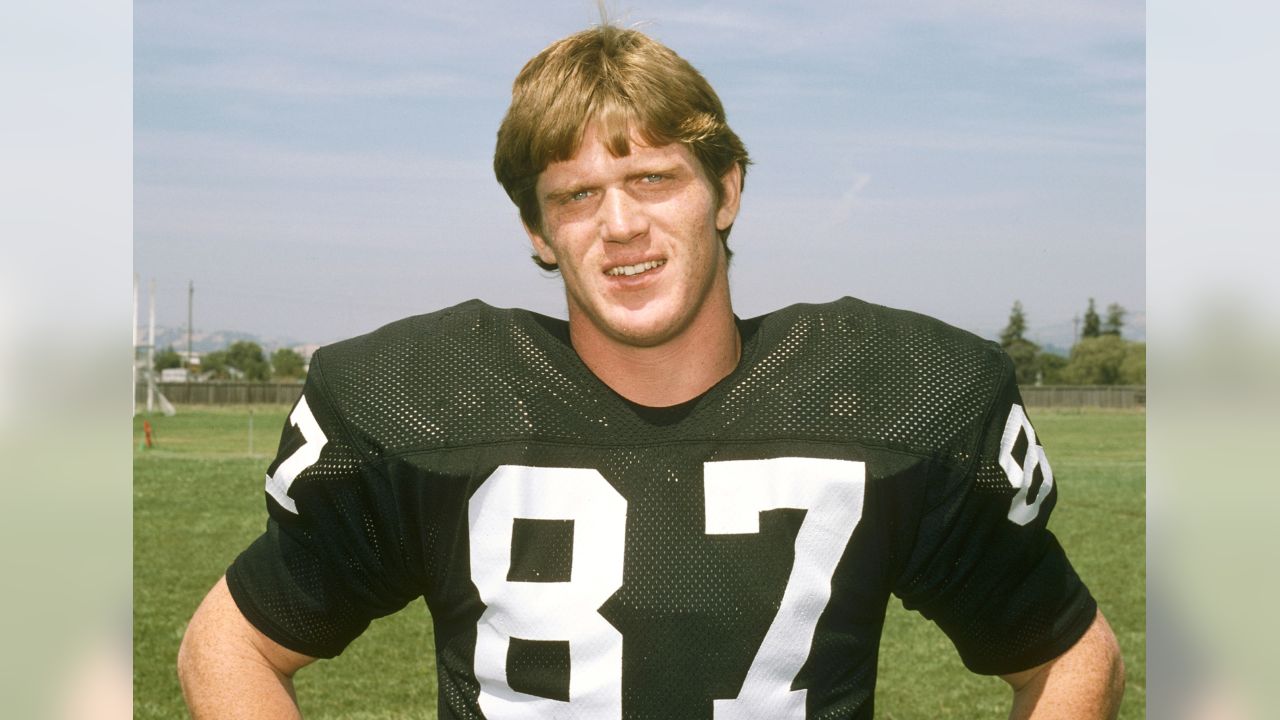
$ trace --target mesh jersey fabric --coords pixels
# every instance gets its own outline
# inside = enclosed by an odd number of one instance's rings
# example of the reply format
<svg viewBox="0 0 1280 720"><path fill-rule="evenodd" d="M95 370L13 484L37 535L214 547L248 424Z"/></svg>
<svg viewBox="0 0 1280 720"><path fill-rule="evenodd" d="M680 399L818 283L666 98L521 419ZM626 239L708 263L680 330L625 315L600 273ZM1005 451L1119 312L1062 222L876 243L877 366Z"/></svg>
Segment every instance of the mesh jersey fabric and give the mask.
<svg viewBox="0 0 1280 720"><path fill-rule="evenodd" d="M1023 413L1011 363L998 346L925 316L845 298L826 305L798 305L742 322L744 341L740 364L675 424L649 424L587 370L564 340L563 321L472 301L323 348L314 355L301 400L324 441L305 435L293 411L267 484L310 444L314 459L277 495L269 493L267 530L233 562L226 575L231 593L248 620L281 645L318 658L337 655L375 619L424 596L434 622L441 719L498 716L523 703L554 708L554 717L711 718L716 706L774 682L806 718L871 718L879 640L890 593L940 625L973 671L992 675L1026 669L1064 653L1090 625L1097 607L1046 524L1058 494L1041 444ZM742 503L734 469L712 488L713 468L756 470L779 458L815 459L838 469L859 468L855 495L835 495L850 507L778 502L756 514L757 527L712 533L711 510ZM771 657L779 642L804 645L781 676ZM805 535L822 517L843 517L844 535ZM807 601L796 593L819 596L799 623L787 614ZM832 558L816 583L808 580L816 556ZM560 515L529 509L557 502L572 509ZM785 494L793 480L783 474L769 488ZM776 624L805 631L777 638Z"/></svg>

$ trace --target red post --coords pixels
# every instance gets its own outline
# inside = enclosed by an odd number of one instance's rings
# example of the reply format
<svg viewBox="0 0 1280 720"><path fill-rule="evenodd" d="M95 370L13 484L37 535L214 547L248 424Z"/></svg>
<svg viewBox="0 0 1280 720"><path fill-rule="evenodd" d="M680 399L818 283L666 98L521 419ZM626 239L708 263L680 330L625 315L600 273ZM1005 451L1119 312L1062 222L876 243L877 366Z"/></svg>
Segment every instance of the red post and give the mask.
<svg viewBox="0 0 1280 720"><path fill-rule="evenodd" d="M150 421L144 419L143 426L145 437L145 443L147 448L149 449L153 447L152 427Z"/></svg>

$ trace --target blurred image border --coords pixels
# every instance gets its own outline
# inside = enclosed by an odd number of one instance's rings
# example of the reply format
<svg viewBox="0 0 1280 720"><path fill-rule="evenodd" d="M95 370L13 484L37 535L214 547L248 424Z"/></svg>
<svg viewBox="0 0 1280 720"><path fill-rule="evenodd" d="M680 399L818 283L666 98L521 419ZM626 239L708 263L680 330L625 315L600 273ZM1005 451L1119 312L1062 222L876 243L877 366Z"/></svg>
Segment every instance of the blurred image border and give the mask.
<svg viewBox="0 0 1280 720"><path fill-rule="evenodd" d="M1270 604L1276 583L1270 529L1278 492L1267 460L1278 430L1280 303L1271 275L1280 262L1274 200L1280 187L1280 99L1271 88L1280 58L1271 34L1280 21L1280 6L1235 0L1209 5L1176 0L1148 5L1148 298L1149 368L1148 704L1151 717L1260 717L1276 703L1266 658L1278 633ZM9 107L22 109L0 117L5 245L0 271L0 446L7 454L4 570L17 581L6 596L6 699L14 717L72 717L90 695L97 717L129 714L128 690L131 553L128 340L132 254L132 3L119 1L55 0L8 13L0 35Z"/></svg>
<svg viewBox="0 0 1280 720"><path fill-rule="evenodd" d="M1280 292L1273 276L1280 259L1274 198L1280 189L1280 97L1271 89L1280 55L1273 38L1280 11L1275 5L1234 0L1209 6L1184 0L1148 4L1148 169L1147 173L1148 363L1148 706L1150 718L1257 718L1277 706L1270 654L1277 636L1273 520L1280 495L1269 459L1280 429L1276 406L1280 398Z"/></svg>
<svg viewBox="0 0 1280 720"><path fill-rule="evenodd" d="M8 717L129 717L131 713L131 518L130 375L132 362L129 336L132 256L132 3L119 0L53 0L9 9L0 25L0 86L5 88L5 111L0 114L0 218L4 258L0 263L0 448L4 453L4 521L0 523L0 566L7 581L0 631L6 639L0 684Z"/></svg>

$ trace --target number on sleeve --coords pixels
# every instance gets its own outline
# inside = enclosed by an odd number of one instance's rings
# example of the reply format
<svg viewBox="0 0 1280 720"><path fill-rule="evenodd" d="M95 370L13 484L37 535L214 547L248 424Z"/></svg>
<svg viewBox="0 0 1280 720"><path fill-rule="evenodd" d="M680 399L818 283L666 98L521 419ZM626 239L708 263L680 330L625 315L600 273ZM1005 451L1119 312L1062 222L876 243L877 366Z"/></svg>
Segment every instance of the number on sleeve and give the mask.
<svg viewBox="0 0 1280 720"><path fill-rule="evenodd" d="M768 717L804 719L806 691L790 689L809 653L816 625L830 597L832 575L862 514L866 468L862 462L811 458L785 457L765 460L709 462L704 465L707 534L759 533L759 513L779 508L801 508L807 511L795 542L794 564L778 610L750 667L737 698L714 700L715 720Z"/></svg>
<svg viewBox="0 0 1280 720"><path fill-rule="evenodd" d="M622 635L597 611L622 584L626 513L626 502L596 470L501 465L476 491L469 503L471 576L486 607L478 622L474 669L480 688L479 705L489 720L556 718L621 718ZM523 582L507 580L510 564L515 518L574 521L570 580L566 582ZM507 659L511 638L569 641L570 655L569 702L513 691L507 679Z"/></svg>
<svg viewBox="0 0 1280 720"><path fill-rule="evenodd" d="M301 446L277 467L275 473L266 475L266 491L284 509L296 515L298 512L295 501L287 494L293 482L300 473L318 460L323 446L328 442L303 395L299 400L289 417L290 423L302 433L305 443Z"/></svg>
<svg viewBox="0 0 1280 720"><path fill-rule="evenodd" d="M1054 483L1052 471L1043 447L1038 444L1034 430L1021 405L1013 404L1002 435L998 460L1010 483L1017 491L1011 502L1007 519L1019 525L1026 525L1038 516L1042 503L1050 493ZM1034 501L1028 503L1027 498L1033 484L1034 472L1038 466L1044 478ZM1020 465L1012 453L1020 434L1025 434L1026 451L1024 459Z"/></svg>

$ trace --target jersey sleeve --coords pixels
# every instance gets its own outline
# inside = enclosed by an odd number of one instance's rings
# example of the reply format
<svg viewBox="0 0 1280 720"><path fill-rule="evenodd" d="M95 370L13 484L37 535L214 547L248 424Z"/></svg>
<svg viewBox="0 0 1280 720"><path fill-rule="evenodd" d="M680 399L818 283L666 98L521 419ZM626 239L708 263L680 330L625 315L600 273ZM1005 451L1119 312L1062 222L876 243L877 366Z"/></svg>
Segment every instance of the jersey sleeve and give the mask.
<svg viewBox="0 0 1280 720"><path fill-rule="evenodd" d="M334 657L366 629L372 619L395 612L417 596L405 562L403 536L396 499L387 478L372 464L365 462L325 390L317 352L301 396L286 419L277 455L266 471L267 528L234 562L227 571L228 588L241 611L256 628L283 646L314 657Z"/></svg>
<svg viewBox="0 0 1280 720"><path fill-rule="evenodd" d="M1029 419L1014 380L1012 364L1002 352L994 351L1003 367L994 397L980 429L957 443L937 465L935 478L928 484L912 548L893 588L905 605L935 622L953 641L966 667L979 674L1002 674L1030 669L1067 651L1091 624L1096 612L1095 601L1070 564L1062 547L1046 526L1059 493L1046 452Z"/></svg>

